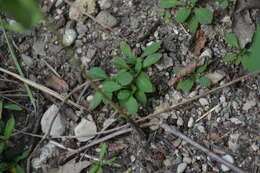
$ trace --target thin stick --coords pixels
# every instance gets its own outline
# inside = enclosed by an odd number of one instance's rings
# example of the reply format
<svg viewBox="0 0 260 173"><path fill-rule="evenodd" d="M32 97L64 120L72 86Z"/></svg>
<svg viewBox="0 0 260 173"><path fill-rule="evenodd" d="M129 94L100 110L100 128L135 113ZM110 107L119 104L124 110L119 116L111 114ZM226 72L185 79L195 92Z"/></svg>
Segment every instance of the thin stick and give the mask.
<svg viewBox="0 0 260 173"><path fill-rule="evenodd" d="M199 121L207 116L215 110L219 105L214 106L212 109L211 109L205 113L205 114L198 118L195 122L199 122Z"/></svg>
<svg viewBox="0 0 260 173"><path fill-rule="evenodd" d="M58 93L40 84L38 84L35 82L21 76L15 73L9 71L5 69L0 67L0 71L12 76L13 77L33 87L54 97L58 99L59 100L63 101L66 98L62 96ZM86 109L86 108L76 103L71 100L67 100L67 103L79 109L87 110Z"/></svg>
<svg viewBox="0 0 260 173"><path fill-rule="evenodd" d="M46 65L54 74L60 78L61 78L60 74L49 64L46 60L42 59L42 60Z"/></svg>
<svg viewBox="0 0 260 173"><path fill-rule="evenodd" d="M186 136L177 130L176 128L168 126L167 124L162 124L161 126L164 130L177 136L181 138L187 142L191 144L191 145L207 154L208 156L217 161L225 165L234 171L238 173L246 173L246 172L230 163L209 150L198 143L194 141L190 138Z"/></svg>

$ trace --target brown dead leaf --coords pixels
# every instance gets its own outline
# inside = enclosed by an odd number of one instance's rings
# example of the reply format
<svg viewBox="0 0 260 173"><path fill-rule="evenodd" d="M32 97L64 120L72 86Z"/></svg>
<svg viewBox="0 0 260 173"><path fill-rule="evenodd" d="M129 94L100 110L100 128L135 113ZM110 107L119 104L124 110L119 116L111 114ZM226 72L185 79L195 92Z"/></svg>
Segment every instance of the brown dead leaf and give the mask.
<svg viewBox="0 0 260 173"><path fill-rule="evenodd" d="M199 56L201 53L201 48L202 50L205 46L205 42L206 44L207 39L204 35L204 31L202 30L198 30L196 33L195 40L196 38L196 44L194 54L195 56Z"/></svg>
<svg viewBox="0 0 260 173"><path fill-rule="evenodd" d="M52 75L48 77L45 81L46 85L60 92L67 92L69 90L69 86L68 85L64 80L60 78L55 75Z"/></svg>
<svg viewBox="0 0 260 173"><path fill-rule="evenodd" d="M174 85L177 81L186 76L195 71L197 67L202 66L204 64L204 60L204 59L197 62L191 64L184 68L177 74L175 78L171 79L168 81L168 85L170 86Z"/></svg>

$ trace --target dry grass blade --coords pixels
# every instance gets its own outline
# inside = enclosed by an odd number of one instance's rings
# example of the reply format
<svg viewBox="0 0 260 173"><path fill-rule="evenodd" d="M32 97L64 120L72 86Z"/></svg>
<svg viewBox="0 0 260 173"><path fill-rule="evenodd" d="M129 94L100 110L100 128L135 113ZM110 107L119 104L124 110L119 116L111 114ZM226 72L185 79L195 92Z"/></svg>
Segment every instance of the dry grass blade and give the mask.
<svg viewBox="0 0 260 173"><path fill-rule="evenodd" d="M0 17L0 21L3 32L4 37L7 43L8 49L15 64L17 70L22 77L24 77L24 74L20 66L15 53L13 48L6 33L3 23L2 19ZM35 109L36 109L35 100L33 96L32 92L29 86L25 83L24 83L28 96L34 108Z"/></svg>

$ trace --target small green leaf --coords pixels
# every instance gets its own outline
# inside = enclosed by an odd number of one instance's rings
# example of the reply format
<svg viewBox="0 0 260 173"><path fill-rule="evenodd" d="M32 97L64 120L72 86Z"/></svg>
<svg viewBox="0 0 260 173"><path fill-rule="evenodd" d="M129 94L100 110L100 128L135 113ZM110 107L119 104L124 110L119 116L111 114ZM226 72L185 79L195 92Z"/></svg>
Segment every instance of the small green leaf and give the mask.
<svg viewBox="0 0 260 173"><path fill-rule="evenodd" d="M191 0L192 5L195 6L198 1L199 0Z"/></svg>
<svg viewBox="0 0 260 173"><path fill-rule="evenodd" d="M7 121L4 132L4 139L7 140L9 139L12 134L12 132L15 126L15 120L13 116L11 116L11 118Z"/></svg>
<svg viewBox="0 0 260 173"><path fill-rule="evenodd" d="M126 42L122 41L121 43L120 41L120 49L122 53L125 57L132 58L134 58L135 57L130 47Z"/></svg>
<svg viewBox="0 0 260 173"><path fill-rule="evenodd" d="M148 56L144 59L143 66L143 68L146 68L154 64L158 61L159 61L162 56L162 54L156 53L157 54L153 54Z"/></svg>
<svg viewBox="0 0 260 173"><path fill-rule="evenodd" d="M138 58L136 63L135 66L135 71L137 74L141 72L142 68L142 59L140 58Z"/></svg>
<svg viewBox="0 0 260 173"><path fill-rule="evenodd" d="M99 154L99 159L101 162L104 158L106 154L107 150L108 147L106 143L101 143L100 147L101 149L101 150Z"/></svg>
<svg viewBox="0 0 260 173"><path fill-rule="evenodd" d="M158 43L154 43L145 48L141 56L142 57L148 56L158 51L160 48L161 43L157 42Z"/></svg>
<svg viewBox="0 0 260 173"><path fill-rule="evenodd" d="M113 92L118 90L122 87L120 85L115 82L111 81L106 81L102 83L103 87L101 88L105 91L103 92Z"/></svg>
<svg viewBox="0 0 260 173"><path fill-rule="evenodd" d="M213 19L213 13L209 10L205 8L195 8L195 13L196 19L200 22L198 23L205 24L211 24Z"/></svg>
<svg viewBox="0 0 260 173"><path fill-rule="evenodd" d="M194 84L194 81L189 79L185 80L182 80L178 82L177 87L178 89L182 89L183 91L187 91L191 90Z"/></svg>
<svg viewBox="0 0 260 173"><path fill-rule="evenodd" d="M15 168L16 173L25 173L24 167L23 169L20 165L17 164Z"/></svg>
<svg viewBox="0 0 260 173"><path fill-rule="evenodd" d="M229 4L228 0L218 0L220 8L225 9L229 6Z"/></svg>
<svg viewBox="0 0 260 173"><path fill-rule="evenodd" d="M195 16L193 16L189 19L188 23L188 27L191 33L194 34L195 34L199 25L199 22Z"/></svg>
<svg viewBox="0 0 260 173"><path fill-rule="evenodd" d="M240 49L239 43L237 38L235 34L234 33L230 33L226 35L225 38L226 42L230 45L238 49Z"/></svg>
<svg viewBox="0 0 260 173"><path fill-rule="evenodd" d="M4 131L5 125L3 121L1 119L0 122L0 133L1 135Z"/></svg>
<svg viewBox="0 0 260 173"><path fill-rule="evenodd" d="M128 90L120 90L117 96L118 99L121 100L125 100L129 98L131 94L132 93Z"/></svg>
<svg viewBox="0 0 260 173"><path fill-rule="evenodd" d="M129 67L126 62L125 59L117 57L115 58L113 58L112 61L113 65L117 67L117 68L124 69L129 69Z"/></svg>
<svg viewBox="0 0 260 173"><path fill-rule="evenodd" d="M227 54L224 58L225 63L226 62L230 62L235 59L236 59L237 54L234 53L231 53Z"/></svg>
<svg viewBox="0 0 260 173"><path fill-rule="evenodd" d="M125 60L127 64L132 64L130 65L136 64L137 59L135 58L126 58Z"/></svg>
<svg viewBox="0 0 260 173"><path fill-rule="evenodd" d="M98 92L96 92L93 98L90 102L90 109L92 109L92 110L99 106L102 100L102 95Z"/></svg>
<svg viewBox="0 0 260 173"><path fill-rule="evenodd" d="M197 73L201 73L205 71L206 70L208 66L212 61L211 59L207 59L202 66L198 67L197 67L196 71Z"/></svg>
<svg viewBox="0 0 260 173"><path fill-rule="evenodd" d="M211 85L211 80L206 77L201 77L199 80L201 86L203 87L207 87Z"/></svg>
<svg viewBox="0 0 260 173"><path fill-rule="evenodd" d="M178 66L173 68L173 73L176 75L184 68L182 67Z"/></svg>
<svg viewBox="0 0 260 173"><path fill-rule="evenodd" d="M177 0L161 0L159 4L160 8L172 8L177 6L181 6L185 4L184 3Z"/></svg>
<svg viewBox="0 0 260 173"><path fill-rule="evenodd" d="M147 101L147 98L144 92L140 90L138 90L135 94L135 96L138 101L139 102L144 105L146 105Z"/></svg>
<svg viewBox="0 0 260 173"><path fill-rule="evenodd" d="M5 147L5 143L1 141L0 144L0 154L4 151Z"/></svg>
<svg viewBox="0 0 260 173"><path fill-rule="evenodd" d="M238 56L238 58L236 60L236 65L239 65L242 61L243 57L242 56Z"/></svg>
<svg viewBox="0 0 260 173"><path fill-rule="evenodd" d="M109 165L110 164L118 158L114 157L108 160L105 160L104 163Z"/></svg>
<svg viewBox="0 0 260 173"><path fill-rule="evenodd" d="M111 100L112 100L113 94L112 92L107 92L103 91L106 96ZM105 104L109 104L109 101L105 98L103 97L102 99L104 104L107 105Z"/></svg>
<svg viewBox="0 0 260 173"><path fill-rule="evenodd" d="M260 70L260 47L259 49L260 41L260 27L258 24L256 30L256 31L254 35L252 43L249 54L248 56L244 55L244 59L243 57L242 62L243 66L251 72L255 71Z"/></svg>
<svg viewBox="0 0 260 173"><path fill-rule="evenodd" d="M130 84L132 82L133 78L133 76L128 72L119 72L117 76L116 77L117 81L122 85L124 86Z"/></svg>
<svg viewBox="0 0 260 173"><path fill-rule="evenodd" d="M17 163L21 161L22 160L26 159L29 155L30 154L30 150L27 150L22 153L22 154L15 158L15 162L17 162Z"/></svg>
<svg viewBox="0 0 260 173"><path fill-rule="evenodd" d="M97 164L93 166L91 166L91 167L88 171L88 173L98 173L100 166L101 165Z"/></svg>
<svg viewBox="0 0 260 173"><path fill-rule="evenodd" d="M154 88L149 78L149 77L145 72L141 72L137 78L136 81L137 86L139 90L141 90L146 93L150 93L154 91Z"/></svg>
<svg viewBox="0 0 260 173"><path fill-rule="evenodd" d="M10 110L20 111L23 109L21 107L15 104L4 104L4 108Z"/></svg>
<svg viewBox="0 0 260 173"><path fill-rule="evenodd" d="M186 21L190 15L191 13L191 8L180 8L176 13L176 21L180 23L182 23Z"/></svg>
<svg viewBox="0 0 260 173"><path fill-rule="evenodd" d="M135 98L131 96L130 98L129 96L129 99L125 101L123 105L127 108L129 114L136 114L138 109L138 104Z"/></svg>
<svg viewBox="0 0 260 173"><path fill-rule="evenodd" d="M104 79L108 78L107 74L102 69L98 67L94 67L90 69L88 73L89 76L94 79Z"/></svg>
<svg viewBox="0 0 260 173"><path fill-rule="evenodd" d="M4 101L0 100L0 121L2 119L2 115L3 107L3 102ZM1 132L1 131L0 130L0 132Z"/></svg>

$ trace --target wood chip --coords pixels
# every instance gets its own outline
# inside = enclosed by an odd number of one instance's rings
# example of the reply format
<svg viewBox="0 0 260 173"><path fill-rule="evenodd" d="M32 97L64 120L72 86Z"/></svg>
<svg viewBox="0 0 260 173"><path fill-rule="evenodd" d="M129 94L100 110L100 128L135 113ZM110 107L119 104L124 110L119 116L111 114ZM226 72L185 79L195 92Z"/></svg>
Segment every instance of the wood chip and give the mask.
<svg viewBox="0 0 260 173"><path fill-rule="evenodd" d="M202 30L198 30L196 33L195 40L196 38L196 44L194 54L195 56L199 56L201 53L201 48L202 50L205 46L207 39L204 35L204 31Z"/></svg>

